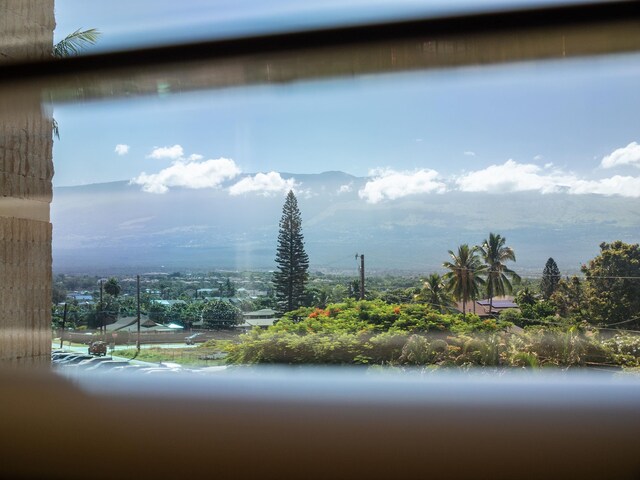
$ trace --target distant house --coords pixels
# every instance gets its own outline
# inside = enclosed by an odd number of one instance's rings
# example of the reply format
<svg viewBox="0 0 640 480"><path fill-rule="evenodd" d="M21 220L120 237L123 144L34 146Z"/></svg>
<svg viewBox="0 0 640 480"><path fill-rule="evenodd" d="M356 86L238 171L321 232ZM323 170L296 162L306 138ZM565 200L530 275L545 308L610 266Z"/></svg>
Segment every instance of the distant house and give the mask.
<svg viewBox="0 0 640 480"><path fill-rule="evenodd" d="M489 299L478 300L474 302L470 301L466 303L466 314L475 314L481 317L497 317L503 310L510 309L515 309L519 310L519 307L512 296L500 296L493 298L491 312L489 312ZM462 306L462 302L457 302L456 306L456 310L461 313L463 312Z"/></svg>
<svg viewBox="0 0 640 480"><path fill-rule="evenodd" d="M257 326L262 328L266 328L274 324L277 319L277 311L267 308L265 309L243 313L244 323L238 326L245 328L252 328Z"/></svg>
<svg viewBox="0 0 640 480"><path fill-rule="evenodd" d="M94 303L93 301L93 297L91 294L81 293L74 293L76 292L67 294L67 298L71 298L79 303Z"/></svg>
<svg viewBox="0 0 640 480"><path fill-rule="evenodd" d="M174 305L179 304L185 304L187 303L183 300L170 300L152 299L151 302L152 303L164 306L168 308L170 308Z"/></svg>
<svg viewBox="0 0 640 480"><path fill-rule="evenodd" d="M242 301L240 298L234 297L209 296L208 295L205 299L205 300L210 301L223 301L231 304L235 306L238 306Z"/></svg>
<svg viewBox="0 0 640 480"><path fill-rule="evenodd" d="M200 288L202 289L196 289L196 297L202 298L212 294L215 290L216 293L219 289L204 288Z"/></svg>
<svg viewBox="0 0 640 480"><path fill-rule="evenodd" d="M106 326L107 332L131 332L129 333L137 332L137 317L133 316L119 318L116 322ZM157 323L143 315L140 320L140 327L141 332L174 332L182 330L183 327L176 325L165 326Z"/></svg>

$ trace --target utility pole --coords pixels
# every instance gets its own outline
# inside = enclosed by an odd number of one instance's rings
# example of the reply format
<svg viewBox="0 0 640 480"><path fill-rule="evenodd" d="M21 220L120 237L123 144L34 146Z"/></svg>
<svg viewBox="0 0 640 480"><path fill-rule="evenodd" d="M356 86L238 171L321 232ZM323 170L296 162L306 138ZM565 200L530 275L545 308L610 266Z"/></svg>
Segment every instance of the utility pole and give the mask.
<svg viewBox="0 0 640 480"><path fill-rule="evenodd" d="M141 276L137 275L137 348L136 346L138 354L140 350L140 277Z"/></svg>
<svg viewBox="0 0 640 480"><path fill-rule="evenodd" d="M64 348L63 347L63 340L65 327L67 315L67 304L65 301L64 308L63 317L61 334L60 337L60 349Z"/></svg>
<svg viewBox="0 0 640 480"><path fill-rule="evenodd" d="M356 255L356 259L359 256L361 261L360 270L360 300L364 300L365 296L365 265L364 254L360 254L360 255Z"/></svg>
<svg viewBox="0 0 640 480"><path fill-rule="evenodd" d="M100 322L101 328L103 332L104 341L106 341L106 321L104 317L103 296L103 281L101 278L100 283Z"/></svg>

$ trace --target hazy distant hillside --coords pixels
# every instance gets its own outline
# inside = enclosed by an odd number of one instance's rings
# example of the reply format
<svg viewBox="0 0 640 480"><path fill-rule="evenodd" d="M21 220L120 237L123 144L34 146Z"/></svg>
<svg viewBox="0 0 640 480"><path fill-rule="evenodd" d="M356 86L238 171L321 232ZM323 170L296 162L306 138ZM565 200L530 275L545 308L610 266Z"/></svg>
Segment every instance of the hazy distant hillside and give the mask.
<svg viewBox="0 0 640 480"><path fill-rule="evenodd" d="M295 177L298 184L298 196L307 248L313 269L355 270L354 253L365 253L369 271L399 270L426 272L437 270L447 256L447 251L462 243L478 244L492 231L501 233L516 251L518 271L540 272L548 256L553 256L563 271L574 269L597 254L599 242L617 239L638 243L640 235L640 200L614 197L527 193L500 195L457 192L408 196L402 199L370 204L359 198L358 191L368 180L339 172L326 172L313 175L281 174L285 178ZM56 188L52 207L54 270L59 271L111 271L191 268L272 269L283 195L267 197L254 194L230 196L226 188L197 190L175 189L161 195L142 192L139 186L122 182Z"/></svg>

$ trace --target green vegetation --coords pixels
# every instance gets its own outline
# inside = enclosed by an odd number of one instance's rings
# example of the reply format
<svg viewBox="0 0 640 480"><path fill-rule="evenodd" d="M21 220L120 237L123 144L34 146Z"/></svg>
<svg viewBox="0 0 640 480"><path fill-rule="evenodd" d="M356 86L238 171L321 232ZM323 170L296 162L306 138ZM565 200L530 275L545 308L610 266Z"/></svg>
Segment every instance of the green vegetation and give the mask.
<svg viewBox="0 0 640 480"><path fill-rule="evenodd" d="M82 31L83 30L79 29L68 35L63 39L54 45L52 54L56 58L63 58L77 55L84 49L87 47L95 44L101 34L97 29L93 28Z"/></svg>
<svg viewBox="0 0 640 480"><path fill-rule="evenodd" d="M459 245L457 254L450 250L448 252L452 260L451 262L446 262L442 265L450 271L445 274L448 289L455 299L462 302L462 310L463 318L466 314L466 307L468 302L478 298L481 288L486 282L481 275L485 273L486 267L482 265L478 253L479 247L471 247L467 244Z"/></svg>
<svg viewBox="0 0 640 480"><path fill-rule="evenodd" d="M520 367L575 366L639 368L640 346L640 247L621 242L602 243L600 254L582 268L584 277L561 278L554 259L547 260L541 281L523 280L504 263L515 260L515 254L500 235L490 234L481 247L461 245L442 266L449 271L443 276L433 272L424 279L389 275L367 278L366 301L355 301L359 287L352 276L321 273L303 274L304 295L295 299L296 308L286 312L276 324L266 329L255 329L230 341L207 346L218 361L225 351L228 363L324 363L331 364L455 366ZM143 278L141 311L161 323L180 323L188 329L202 319L206 330L232 328L241 321L241 312L277 307L278 286L270 272L213 272L198 274L177 272L173 274L151 274ZM67 327L94 328L119 315L132 315L135 311L135 282L130 278L114 278L107 281L120 289L105 288L101 305L97 288L102 278L57 276L54 284L59 292L85 287L92 302L67 302ZM192 364L208 356L197 347L188 353L171 349L153 349L143 354L150 361L171 360ZM505 309L491 304L491 295L501 295L514 290L517 308ZM54 327L62 327L63 304L53 306ZM485 310L474 301L487 297L489 309ZM464 314L455 309L454 299L464 304ZM474 314L469 302L478 308L478 315ZM162 304L160 299L173 300Z"/></svg>
<svg viewBox="0 0 640 480"><path fill-rule="evenodd" d="M255 329L240 338L240 343L228 345L227 362L241 364L264 363L306 364L370 364L400 366L417 365L435 367L564 367L587 366L597 367L640 366L640 338L622 334L606 338L580 324L571 322L528 326L522 331L513 331L508 314L498 319L481 319L475 315L469 315L463 320L461 315L441 314L424 305L416 304L391 305L378 301L353 301L329 305L326 309L302 308L287 314L274 326L266 330Z"/></svg>
<svg viewBox="0 0 640 480"><path fill-rule="evenodd" d="M220 328L227 328L242 322L241 310L227 302L219 300L214 300L210 302L206 302L202 310L201 314L205 324L209 328L213 329Z"/></svg>
<svg viewBox="0 0 640 480"><path fill-rule="evenodd" d="M155 363L166 362L172 362L187 366L211 366L222 365L226 362L224 359L229 342L220 340L211 340L203 344L193 348L176 348L156 347L144 348L137 352L136 348L118 350L113 354L127 358L135 358L136 360Z"/></svg>
<svg viewBox="0 0 640 480"><path fill-rule="evenodd" d="M308 278L309 259L305 251L302 230L302 221L296 198L293 191L289 191L283 209L282 217L280 221L276 257L277 270L273 276L273 280L278 307L281 312L289 312L302 305L305 297L305 288Z"/></svg>
<svg viewBox="0 0 640 480"><path fill-rule="evenodd" d="M503 296L507 293L511 293L513 289L511 281L519 282L521 279L515 272L506 267L505 262L510 261L516 262L515 254L512 248L505 246L506 239L491 232L489 238L485 240L479 250L485 264L486 270L486 291L489 302L489 312L492 313L493 297L497 295Z"/></svg>
<svg viewBox="0 0 640 480"><path fill-rule="evenodd" d="M551 297L556 290L561 277L559 269L554 259L553 258L549 258L546 263L543 271L541 285L540 289L544 299L547 300Z"/></svg>

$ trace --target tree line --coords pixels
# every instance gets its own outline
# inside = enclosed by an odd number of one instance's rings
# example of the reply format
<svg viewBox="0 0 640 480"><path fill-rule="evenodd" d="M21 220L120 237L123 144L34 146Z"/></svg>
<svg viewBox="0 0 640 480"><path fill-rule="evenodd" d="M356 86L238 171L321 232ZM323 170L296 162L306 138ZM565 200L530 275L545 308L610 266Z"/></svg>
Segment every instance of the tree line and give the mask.
<svg viewBox="0 0 640 480"><path fill-rule="evenodd" d="M515 298L521 310L520 321L536 321L551 317L570 318L598 325L618 324L633 327L640 327L640 249L638 245L616 241L600 244L600 254L582 267L583 279L576 276L563 279L554 258L549 258L544 266L538 292L526 287ZM506 239L501 234L491 233L480 245L461 244L456 251L448 250L450 259L443 263L446 274L431 273L423 282L422 288L413 295L412 301L429 304L434 310L442 313L455 311L454 301L461 302L463 318L468 314L468 303L485 297L488 301L489 314L493 313L493 299L511 293L523 279L508 266L508 262L516 262L515 250L506 245ZM309 260L304 248L301 215L295 195L291 190L286 197L280 222L276 258L277 269L273 277L277 306L282 314L305 306L311 306L307 289ZM327 299L317 296L315 306L323 307Z"/></svg>

